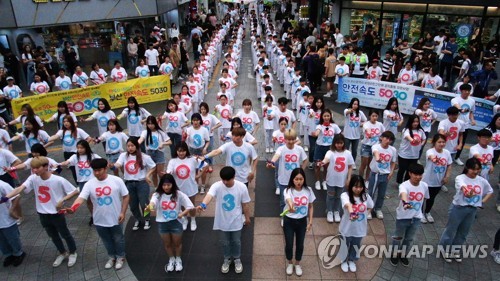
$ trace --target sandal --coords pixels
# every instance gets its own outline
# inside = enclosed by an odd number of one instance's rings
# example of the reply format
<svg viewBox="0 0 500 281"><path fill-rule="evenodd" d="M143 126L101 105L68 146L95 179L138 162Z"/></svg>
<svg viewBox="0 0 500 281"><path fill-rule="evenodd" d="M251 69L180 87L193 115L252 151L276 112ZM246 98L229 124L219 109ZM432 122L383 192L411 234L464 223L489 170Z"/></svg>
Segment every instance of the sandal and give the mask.
<svg viewBox="0 0 500 281"><path fill-rule="evenodd" d="M207 171L208 173L212 173L213 172L213 168L210 166L209 166Z"/></svg>

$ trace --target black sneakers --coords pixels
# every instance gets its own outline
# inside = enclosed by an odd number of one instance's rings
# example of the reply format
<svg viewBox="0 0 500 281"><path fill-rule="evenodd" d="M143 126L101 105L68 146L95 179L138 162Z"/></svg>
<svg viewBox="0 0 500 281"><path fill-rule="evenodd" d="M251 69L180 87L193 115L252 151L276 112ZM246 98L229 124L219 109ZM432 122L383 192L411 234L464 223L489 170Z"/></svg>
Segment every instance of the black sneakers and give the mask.
<svg viewBox="0 0 500 281"><path fill-rule="evenodd" d="M398 265L399 261L399 256L394 257L393 255L390 259L390 261L391 265L396 266Z"/></svg>
<svg viewBox="0 0 500 281"><path fill-rule="evenodd" d="M16 258L16 257L12 255L7 257L6 257L3 262L3 266L5 267L9 266L13 264L13 262Z"/></svg>
<svg viewBox="0 0 500 281"><path fill-rule="evenodd" d="M410 266L409 265L409 261L408 258L404 257L401 257L400 260L402 265L406 267Z"/></svg>
<svg viewBox="0 0 500 281"><path fill-rule="evenodd" d="M27 254L23 252L20 256L16 256L18 257L12 255L5 258L3 264L4 268L5 267L12 265L15 267L19 266L23 261L26 255Z"/></svg>

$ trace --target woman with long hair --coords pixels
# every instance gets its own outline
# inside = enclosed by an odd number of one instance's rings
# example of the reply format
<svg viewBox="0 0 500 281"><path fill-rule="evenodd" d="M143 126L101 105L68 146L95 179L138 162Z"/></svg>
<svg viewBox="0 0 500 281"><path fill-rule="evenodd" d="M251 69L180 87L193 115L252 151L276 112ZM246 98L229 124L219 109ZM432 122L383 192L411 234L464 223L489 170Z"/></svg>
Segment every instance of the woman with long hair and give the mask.
<svg viewBox="0 0 500 281"><path fill-rule="evenodd" d="M156 164L156 171L152 174L153 186L157 185L159 176L165 169L165 165L166 161L164 152L163 147L173 144L170 139L166 133L162 130L157 121L156 117L152 116L147 116L146 123L146 130L142 131L141 136L138 141L139 144L146 143L146 154L149 155Z"/></svg>

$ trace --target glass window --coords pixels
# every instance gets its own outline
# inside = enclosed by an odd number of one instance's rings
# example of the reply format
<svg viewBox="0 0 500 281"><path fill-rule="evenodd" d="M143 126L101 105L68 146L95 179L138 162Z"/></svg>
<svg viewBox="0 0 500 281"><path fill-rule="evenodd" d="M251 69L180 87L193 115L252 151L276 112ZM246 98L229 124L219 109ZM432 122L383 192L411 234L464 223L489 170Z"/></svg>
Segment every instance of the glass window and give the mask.
<svg viewBox="0 0 500 281"><path fill-rule="evenodd" d="M446 33L453 33L457 35L457 42L460 47L466 47L470 39L474 39L478 32L481 22L481 17L461 16L457 16L438 14L428 14L427 19L425 26L424 34L428 32L433 36L435 36L439 30L444 29Z"/></svg>
<svg viewBox="0 0 500 281"><path fill-rule="evenodd" d="M482 33L482 40L483 44L487 44L490 41L494 39L494 37L498 30L500 19L500 18L496 17L498 18L488 18L485 22L485 24Z"/></svg>
<svg viewBox="0 0 500 281"><path fill-rule="evenodd" d="M480 16L483 14L484 8L483 6L463 6L455 5L429 4L428 14L434 13L437 14L443 13L441 14L449 14L470 15L475 15Z"/></svg>
<svg viewBox="0 0 500 281"><path fill-rule="evenodd" d="M487 15L490 16L500 16L500 7L488 7L487 10Z"/></svg>
<svg viewBox="0 0 500 281"><path fill-rule="evenodd" d="M383 4L383 10L386 11L391 11L412 12L425 12L426 10L426 4L420 4L410 3L412 4L405 3L385 2Z"/></svg>
<svg viewBox="0 0 500 281"><path fill-rule="evenodd" d="M381 6L381 2L361 1L348 1L344 3L343 2L343 7L346 8L352 8L365 9L376 10L380 10Z"/></svg>

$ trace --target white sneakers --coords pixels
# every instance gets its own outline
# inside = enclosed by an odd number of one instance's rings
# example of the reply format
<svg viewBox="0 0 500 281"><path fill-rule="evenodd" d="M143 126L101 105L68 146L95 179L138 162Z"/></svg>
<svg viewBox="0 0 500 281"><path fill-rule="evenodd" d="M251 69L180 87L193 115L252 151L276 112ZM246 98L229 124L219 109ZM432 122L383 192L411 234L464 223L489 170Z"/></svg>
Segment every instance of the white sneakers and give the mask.
<svg viewBox="0 0 500 281"><path fill-rule="evenodd" d="M376 210L376 216L377 218L382 220L384 218L383 214L381 210Z"/></svg>
<svg viewBox="0 0 500 281"><path fill-rule="evenodd" d="M133 226L132 230L135 231L136 231L140 228L139 227L140 222L138 221L136 221Z"/></svg>
<svg viewBox="0 0 500 281"><path fill-rule="evenodd" d="M446 192L448 192L448 188L444 185L441 187L441 191Z"/></svg>
<svg viewBox="0 0 500 281"><path fill-rule="evenodd" d="M175 268L175 258L171 257L169 260L169 261L165 266L165 272L173 272Z"/></svg>
<svg viewBox="0 0 500 281"><path fill-rule="evenodd" d="M69 255L68 258L68 267L71 267L75 265L77 259L77 255L78 256L76 252L74 253Z"/></svg>
<svg viewBox="0 0 500 281"><path fill-rule="evenodd" d="M463 166L465 164L458 158L454 160L455 163L460 166Z"/></svg>
<svg viewBox="0 0 500 281"><path fill-rule="evenodd" d="M299 265L295 265L295 274L300 277L301 275L302 277L303 272L301 266Z"/></svg>
<svg viewBox="0 0 500 281"><path fill-rule="evenodd" d="M322 185L323 189L323 190L327 190L327 186L326 181L323 181Z"/></svg>
<svg viewBox="0 0 500 281"><path fill-rule="evenodd" d="M292 263L288 263L286 269L286 273L289 277L290 276L293 274L294 266Z"/></svg>
<svg viewBox="0 0 500 281"><path fill-rule="evenodd" d="M109 258L105 265L105 269L110 269L114 266L115 262L115 259L113 258Z"/></svg>
<svg viewBox="0 0 500 281"><path fill-rule="evenodd" d="M183 269L182 261L180 257L177 257L175 260L175 270L178 272L182 271Z"/></svg>
<svg viewBox="0 0 500 281"><path fill-rule="evenodd" d="M235 259L234 264L235 262L235 273L240 274L238 273L242 273L243 269L242 263L240 259Z"/></svg>
<svg viewBox="0 0 500 281"><path fill-rule="evenodd" d="M338 211L334 212L334 220L337 224L338 223L341 221L340 215Z"/></svg>
<svg viewBox="0 0 500 281"><path fill-rule="evenodd" d="M306 152L310 151L309 150L309 149L306 145L304 148L305 153Z"/></svg>
<svg viewBox="0 0 500 281"><path fill-rule="evenodd" d="M332 93L331 92L327 92L326 95L325 93L323 97L331 97L332 95Z"/></svg>
<svg viewBox="0 0 500 281"><path fill-rule="evenodd" d="M201 185L200 188L200 192L198 193L202 194L205 194L206 190L205 189L205 185Z"/></svg>
<svg viewBox="0 0 500 281"><path fill-rule="evenodd" d="M183 231L186 231L187 229L188 223L188 219L185 217L182 218L182 223Z"/></svg>
<svg viewBox="0 0 500 281"><path fill-rule="evenodd" d="M358 271L357 270L356 264L352 261L348 261L341 263L341 270L345 273L350 272L348 271L354 272Z"/></svg>
<svg viewBox="0 0 500 281"><path fill-rule="evenodd" d="M190 230L194 232L195 230L196 232L197 226L196 221L194 217L192 217L191 220L190 226Z"/></svg>
<svg viewBox="0 0 500 281"><path fill-rule="evenodd" d="M279 197L280 193L280 189L278 186L275 190L275 195L278 195Z"/></svg>
<svg viewBox="0 0 500 281"><path fill-rule="evenodd" d="M145 230L149 230L151 228L150 221L151 220L145 220L145 223L143 229Z"/></svg>
<svg viewBox="0 0 500 281"><path fill-rule="evenodd" d="M221 268L221 272L224 273L224 274L229 272L229 268L231 263L231 260L229 259L224 259L224 260L223 264Z"/></svg>
<svg viewBox="0 0 500 281"><path fill-rule="evenodd" d="M105 265L105 269L110 269L114 266L116 270L122 269L125 261L125 258L121 258L117 259L117 260L113 258L109 258Z"/></svg>
<svg viewBox="0 0 500 281"><path fill-rule="evenodd" d="M266 153L270 153L270 148L266 148Z"/></svg>
<svg viewBox="0 0 500 281"><path fill-rule="evenodd" d="M333 223L334 219L333 216L333 212L329 211L327 213L327 222L332 223Z"/></svg>
<svg viewBox="0 0 500 281"><path fill-rule="evenodd" d="M67 256L66 252L65 254L62 254L58 255L53 263L53 267L59 267Z"/></svg>
<svg viewBox="0 0 500 281"><path fill-rule="evenodd" d="M320 181L316 181L315 184L315 189L317 190L321 190L321 185Z"/></svg>
<svg viewBox="0 0 500 281"><path fill-rule="evenodd" d="M372 214L370 210L367 214L367 220L371 220L372 218Z"/></svg>
<svg viewBox="0 0 500 281"><path fill-rule="evenodd" d="M66 258L68 258L68 267L71 267L75 265L77 260L77 254L76 252L72 254L70 254L68 255L67 253L58 255L53 263L53 267L59 267Z"/></svg>
<svg viewBox="0 0 500 281"><path fill-rule="evenodd" d="M431 214L429 213L425 214L425 215L427 222L432 223L436 222L435 221Z"/></svg>
<svg viewBox="0 0 500 281"><path fill-rule="evenodd" d="M118 260L117 258L115 265L115 269L118 270L122 269L125 261L125 258L119 258Z"/></svg>
<svg viewBox="0 0 500 281"><path fill-rule="evenodd" d="M353 170L357 170L357 166L354 164L352 167Z"/></svg>
<svg viewBox="0 0 500 281"><path fill-rule="evenodd" d="M348 264L349 270L352 272L356 272L357 270L356 264L352 261L349 261Z"/></svg>

